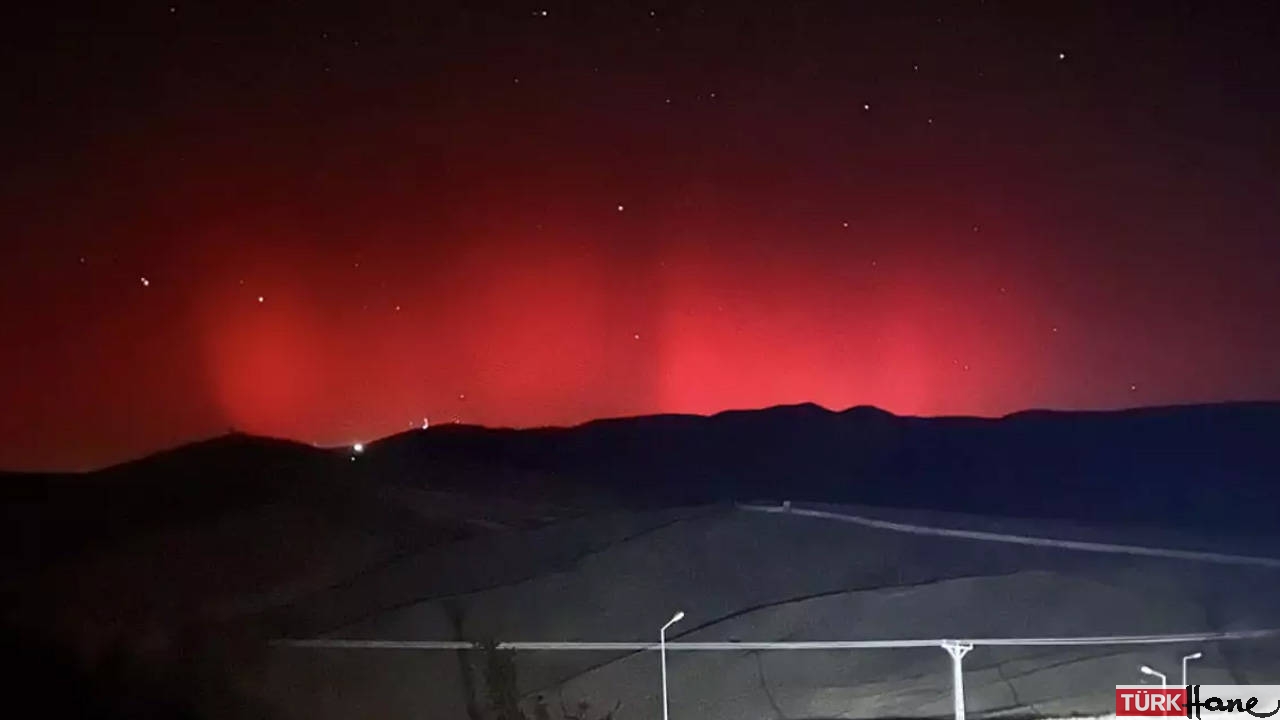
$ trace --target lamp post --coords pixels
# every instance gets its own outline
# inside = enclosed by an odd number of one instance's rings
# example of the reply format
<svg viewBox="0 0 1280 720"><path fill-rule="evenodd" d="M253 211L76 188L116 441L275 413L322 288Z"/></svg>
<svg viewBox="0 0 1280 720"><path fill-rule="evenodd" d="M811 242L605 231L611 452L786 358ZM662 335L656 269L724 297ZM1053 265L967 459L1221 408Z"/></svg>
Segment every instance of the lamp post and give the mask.
<svg viewBox="0 0 1280 720"><path fill-rule="evenodd" d="M1202 658L1203 656L1202 652L1197 651L1197 652L1184 656L1181 661L1182 678L1182 687L1188 687L1188 670L1187 672L1188 661Z"/></svg>
<svg viewBox="0 0 1280 720"><path fill-rule="evenodd" d="M660 650L661 666L663 720L668 720L668 704L667 681L667 675L665 655L665 633L668 628L677 622L684 618L684 611L677 611L668 622L661 627L660 632Z"/></svg>
<svg viewBox="0 0 1280 720"><path fill-rule="evenodd" d="M953 696L954 720L965 720L965 703L963 679L962 659L974 646L970 643L955 641L944 641L941 646L948 652L952 659L953 681Z"/></svg>
<svg viewBox="0 0 1280 720"><path fill-rule="evenodd" d="M1167 676L1163 673L1157 671L1148 666L1144 665L1140 667L1140 671L1144 674L1154 676L1159 678L1161 682L1161 688L1163 689L1167 687Z"/></svg>

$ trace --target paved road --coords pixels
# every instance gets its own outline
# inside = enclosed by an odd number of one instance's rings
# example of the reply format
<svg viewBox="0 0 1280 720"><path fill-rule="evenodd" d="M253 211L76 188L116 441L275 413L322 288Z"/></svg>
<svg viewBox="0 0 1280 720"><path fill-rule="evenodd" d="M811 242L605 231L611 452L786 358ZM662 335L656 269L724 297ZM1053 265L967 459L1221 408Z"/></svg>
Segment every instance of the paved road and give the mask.
<svg viewBox="0 0 1280 720"><path fill-rule="evenodd" d="M872 528L918 535L1072 550L1078 551L1173 559L1233 565L1244 565L1280 569L1280 559L1210 552L1048 538L911 524L878 519L864 516L788 506L738 505L741 511L791 515L850 523Z"/></svg>

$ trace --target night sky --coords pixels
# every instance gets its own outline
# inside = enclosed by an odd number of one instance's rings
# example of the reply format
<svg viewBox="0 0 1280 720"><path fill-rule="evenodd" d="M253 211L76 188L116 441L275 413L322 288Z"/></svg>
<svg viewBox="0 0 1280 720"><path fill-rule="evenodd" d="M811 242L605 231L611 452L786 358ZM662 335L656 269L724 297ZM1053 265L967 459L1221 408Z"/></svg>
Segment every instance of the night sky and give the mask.
<svg viewBox="0 0 1280 720"><path fill-rule="evenodd" d="M1280 396L1280 22L1245 3L1059 4L1036 2L563 3L175 2L34 5L10 16L2 51L5 110L0 204L5 252L0 267L0 468L87 468L233 428L329 445L367 440L430 422L528 426L655 412L703 412L810 401L834 408L870 403L898 413L997 415L1032 407L1103 408Z"/></svg>

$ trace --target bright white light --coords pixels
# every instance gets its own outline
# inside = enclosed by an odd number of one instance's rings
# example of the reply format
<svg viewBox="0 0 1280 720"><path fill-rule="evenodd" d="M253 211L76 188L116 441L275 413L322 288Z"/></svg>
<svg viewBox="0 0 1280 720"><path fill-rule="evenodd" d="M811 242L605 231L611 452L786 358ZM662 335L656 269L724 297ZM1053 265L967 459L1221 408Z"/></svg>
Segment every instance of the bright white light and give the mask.
<svg viewBox="0 0 1280 720"><path fill-rule="evenodd" d="M257 298L257 302L260 303L264 303L265 299L264 296L258 296Z"/></svg>
<svg viewBox="0 0 1280 720"><path fill-rule="evenodd" d="M140 280L141 284L145 287L149 287L150 283L150 281L145 277L141 277Z"/></svg>
<svg viewBox="0 0 1280 720"><path fill-rule="evenodd" d="M363 443L356 442L352 447L353 451L358 454L363 453L364 449Z"/></svg>
<svg viewBox="0 0 1280 720"><path fill-rule="evenodd" d="M616 208L618 212L623 212L625 207L621 204L617 204Z"/></svg>
<svg viewBox="0 0 1280 720"><path fill-rule="evenodd" d="M422 420L422 424L421 427L425 430L429 428L429 422L428 418L424 417Z"/></svg>
<svg viewBox="0 0 1280 720"><path fill-rule="evenodd" d="M672 617L670 622L673 623L677 622L683 619L685 615L683 611L677 611Z"/></svg>
<svg viewBox="0 0 1280 720"><path fill-rule="evenodd" d="M1058 54L1058 58L1061 62L1061 60L1065 60L1066 56L1067 55L1063 52L1059 52Z"/></svg>

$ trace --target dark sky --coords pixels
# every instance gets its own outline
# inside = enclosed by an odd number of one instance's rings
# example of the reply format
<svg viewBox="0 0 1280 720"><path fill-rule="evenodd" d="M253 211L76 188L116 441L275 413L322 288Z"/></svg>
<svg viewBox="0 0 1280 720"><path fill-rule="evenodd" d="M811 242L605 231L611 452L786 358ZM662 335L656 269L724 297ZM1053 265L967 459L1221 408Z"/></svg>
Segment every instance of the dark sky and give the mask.
<svg viewBox="0 0 1280 720"><path fill-rule="evenodd" d="M870 403L898 413L995 415L1030 407L1091 408L1280 397L1280 34L1275 12L1241 3L845 2L671 3L173 2L37 3L9 17L3 46L4 134L0 201L5 253L0 268L0 468L83 468L233 428L328 444L370 439L422 423L561 424L620 414L712 411L812 400L833 408Z"/></svg>

